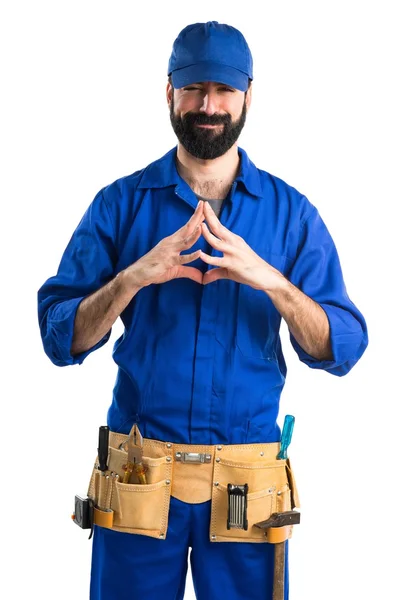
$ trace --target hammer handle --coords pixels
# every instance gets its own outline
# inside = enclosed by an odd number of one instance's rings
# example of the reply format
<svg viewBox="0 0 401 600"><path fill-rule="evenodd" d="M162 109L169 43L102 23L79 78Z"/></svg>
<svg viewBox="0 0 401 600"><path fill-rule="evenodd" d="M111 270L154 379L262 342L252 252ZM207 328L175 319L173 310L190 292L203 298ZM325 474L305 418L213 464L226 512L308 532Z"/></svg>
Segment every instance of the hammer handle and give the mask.
<svg viewBox="0 0 401 600"><path fill-rule="evenodd" d="M273 596L273 600L284 600L284 586L285 564L285 542L281 542L276 544L275 545L274 572Z"/></svg>

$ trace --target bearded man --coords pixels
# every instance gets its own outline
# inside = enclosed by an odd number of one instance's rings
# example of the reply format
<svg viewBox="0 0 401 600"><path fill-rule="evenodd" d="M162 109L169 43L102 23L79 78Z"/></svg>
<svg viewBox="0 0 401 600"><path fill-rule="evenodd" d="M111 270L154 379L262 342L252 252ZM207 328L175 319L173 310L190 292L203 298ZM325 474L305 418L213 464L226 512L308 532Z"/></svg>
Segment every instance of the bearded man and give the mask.
<svg viewBox="0 0 401 600"><path fill-rule="evenodd" d="M88 493L95 506L90 600L125 600L129 597L150 600L183 600L189 549L194 587L198 600L264 600L272 598L274 547L256 523L299 506L290 462L277 457L280 448L279 403L287 372L279 335L281 319L287 323L292 345L302 363L338 376L346 375L361 357L368 343L365 318L348 297L335 245L316 207L300 192L275 176L256 167L237 143L252 102L253 58L244 36L232 26L211 22L188 25L175 40L168 66L167 101L178 144L162 158L100 190L80 221L63 255L57 274L46 281L38 292L39 321L45 352L56 366L79 364L108 341L113 325L119 316L126 330L114 344L113 358L118 368L108 415L110 438L106 467L95 464ZM146 478L138 479L128 465L143 464ZM288 572L286 568L284 597L288 598ZM140 433L144 439L131 456Z"/></svg>

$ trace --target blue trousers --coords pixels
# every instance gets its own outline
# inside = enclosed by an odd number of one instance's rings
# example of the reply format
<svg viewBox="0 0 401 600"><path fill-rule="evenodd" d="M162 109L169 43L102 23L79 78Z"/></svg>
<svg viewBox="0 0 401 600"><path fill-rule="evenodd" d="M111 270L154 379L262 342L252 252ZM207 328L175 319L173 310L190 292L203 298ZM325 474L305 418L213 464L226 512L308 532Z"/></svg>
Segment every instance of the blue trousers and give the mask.
<svg viewBox="0 0 401 600"><path fill-rule="evenodd" d="M198 600L220 600L224 597L230 600L272 600L274 545L267 543L209 542L209 531L211 501L189 505L171 496L167 535L164 541L147 536L118 532L95 526L93 541L90 600L182 600L184 595L188 561L188 549L191 548L190 558L194 589ZM285 597L288 600L288 560L286 560Z"/></svg>

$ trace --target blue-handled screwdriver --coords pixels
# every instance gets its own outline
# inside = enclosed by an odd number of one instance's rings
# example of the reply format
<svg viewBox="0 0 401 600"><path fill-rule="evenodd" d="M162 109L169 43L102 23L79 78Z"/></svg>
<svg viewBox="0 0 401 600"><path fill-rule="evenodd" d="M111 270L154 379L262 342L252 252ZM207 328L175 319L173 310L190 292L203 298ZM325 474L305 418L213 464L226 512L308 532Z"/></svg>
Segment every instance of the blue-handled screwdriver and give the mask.
<svg viewBox="0 0 401 600"><path fill-rule="evenodd" d="M287 450L290 444L294 427L295 417L291 415L286 415L285 418L281 438L281 444L279 454L277 455L277 459L287 459Z"/></svg>

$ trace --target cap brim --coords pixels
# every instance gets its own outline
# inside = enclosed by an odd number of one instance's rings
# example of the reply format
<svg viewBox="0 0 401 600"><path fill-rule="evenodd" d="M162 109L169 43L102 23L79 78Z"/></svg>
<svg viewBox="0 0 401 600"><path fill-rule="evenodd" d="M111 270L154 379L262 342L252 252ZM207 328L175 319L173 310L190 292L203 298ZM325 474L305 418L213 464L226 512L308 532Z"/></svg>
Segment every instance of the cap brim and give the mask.
<svg viewBox="0 0 401 600"><path fill-rule="evenodd" d="M220 64L208 62L209 63L200 63L192 65L173 71L171 75L174 88L178 89L191 84L207 81L211 81L224 84L244 92L248 90L248 82L249 78L247 74L232 67Z"/></svg>

